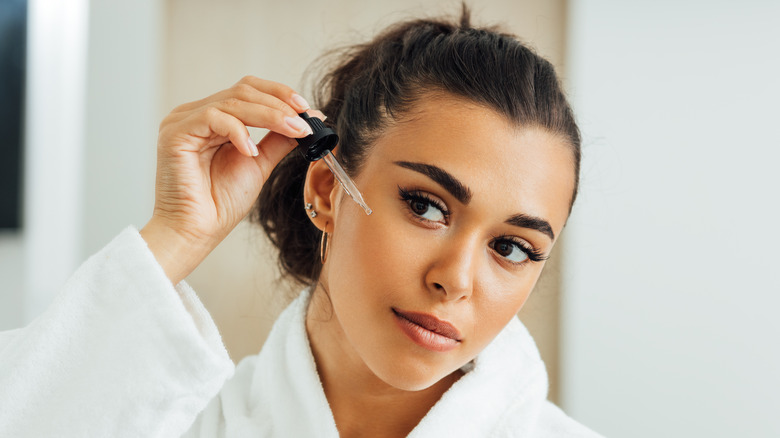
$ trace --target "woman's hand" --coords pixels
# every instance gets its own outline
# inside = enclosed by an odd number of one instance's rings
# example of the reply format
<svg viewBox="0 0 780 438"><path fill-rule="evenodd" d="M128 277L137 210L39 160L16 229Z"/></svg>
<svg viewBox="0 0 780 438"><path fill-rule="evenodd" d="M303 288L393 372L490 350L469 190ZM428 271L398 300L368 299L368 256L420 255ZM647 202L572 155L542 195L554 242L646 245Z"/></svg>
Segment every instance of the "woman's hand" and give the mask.
<svg viewBox="0 0 780 438"><path fill-rule="evenodd" d="M156 192L153 217L140 232L172 282L176 284L185 277L217 246L251 209L264 183L277 163L297 145L294 139L309 135L312 129L297 114L309 109L308 103L290 88L282 84L247 76L232 87L201 100L177 106L160 124L158 142ZM256 146L250 139L246 125L271 130ZM315 110L314 115L325 118Z"/></svg>

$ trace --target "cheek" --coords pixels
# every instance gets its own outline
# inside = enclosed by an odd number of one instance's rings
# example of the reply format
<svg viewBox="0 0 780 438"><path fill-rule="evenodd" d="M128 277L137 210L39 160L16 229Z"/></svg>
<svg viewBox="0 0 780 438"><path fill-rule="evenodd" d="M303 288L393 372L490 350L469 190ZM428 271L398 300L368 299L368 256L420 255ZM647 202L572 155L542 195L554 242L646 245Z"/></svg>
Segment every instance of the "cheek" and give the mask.
<svg viewBox="0 0 780 438"><path fill-rule="evenodd" d="M474 314L473 339L475 344L473 347L477 352L482 350L509 322L517 314L529 297L538 278L542 267L537 265L526 266L525 275L521 276L509 275L505 272L501 273L493 273L491 282L482 284L479 290L474 294L472 301Z"/></svg>
<svg viewBox="0 0 780 438"><path fill-rule="evenodd" d="M414 232L410 232L408 225L400 222L398 217L389 214L381 215L375 213L370 216L351 215L347 217L341 216L334 234L333 244L329 253L329 277L332 284L351 289L359 288L376 297L387 297L396 294L402 283L405 290L414 285L409 282L420 281L424 257L424 246Z"/></svg>

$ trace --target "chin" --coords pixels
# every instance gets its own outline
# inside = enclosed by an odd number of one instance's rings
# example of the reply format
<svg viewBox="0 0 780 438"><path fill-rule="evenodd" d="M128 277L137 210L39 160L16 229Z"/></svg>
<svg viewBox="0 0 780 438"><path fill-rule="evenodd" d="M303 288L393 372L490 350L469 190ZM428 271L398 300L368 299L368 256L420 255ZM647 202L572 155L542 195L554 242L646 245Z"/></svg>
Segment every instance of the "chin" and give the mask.
<svg viewBox="0 0 780 438"><path fill-rule="evenodd" d="M368 364L372 372L381 380L387 384L395 388L406 391L419 391L427 389L434 385L457 369L450 369L442 366L436 367L424 364L411 358L406 357L406 360L388 359L384 362L375 366Z"/></svg>

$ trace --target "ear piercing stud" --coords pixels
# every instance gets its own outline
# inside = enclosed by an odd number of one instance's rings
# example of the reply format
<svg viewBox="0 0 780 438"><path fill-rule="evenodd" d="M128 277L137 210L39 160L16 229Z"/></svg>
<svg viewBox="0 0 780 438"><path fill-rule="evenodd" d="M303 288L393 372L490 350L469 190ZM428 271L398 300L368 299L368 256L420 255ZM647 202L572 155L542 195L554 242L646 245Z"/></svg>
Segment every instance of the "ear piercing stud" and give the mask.
<svg viewBox="0 0 780 438"><path fill-rule="evenodd" d="M305 206L305 210L311 210L309 213L309 214L311 218L315 218L317 216L317 212L313 210L312 209L312 204L310 203L306 203Z"/></svg>

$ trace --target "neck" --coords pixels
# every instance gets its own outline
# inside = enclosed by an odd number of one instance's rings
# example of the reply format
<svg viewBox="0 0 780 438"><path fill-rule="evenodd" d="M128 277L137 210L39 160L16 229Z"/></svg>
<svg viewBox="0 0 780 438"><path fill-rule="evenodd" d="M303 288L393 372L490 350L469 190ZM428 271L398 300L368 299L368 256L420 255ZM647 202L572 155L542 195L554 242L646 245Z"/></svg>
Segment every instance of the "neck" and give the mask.
<svg viewBox="0 0 780 438"><path fill-rule="evenodd" d="M405 391L389 385L377 377L366 365L348 341L324 291L318 286L313 293L306 315L306 327L312 351L323 388L341 437L364 436L380 437L389 436L406 436L422 419L431 408L441 397L463 374L458 370L430 387L419 391Z"/></svg>

